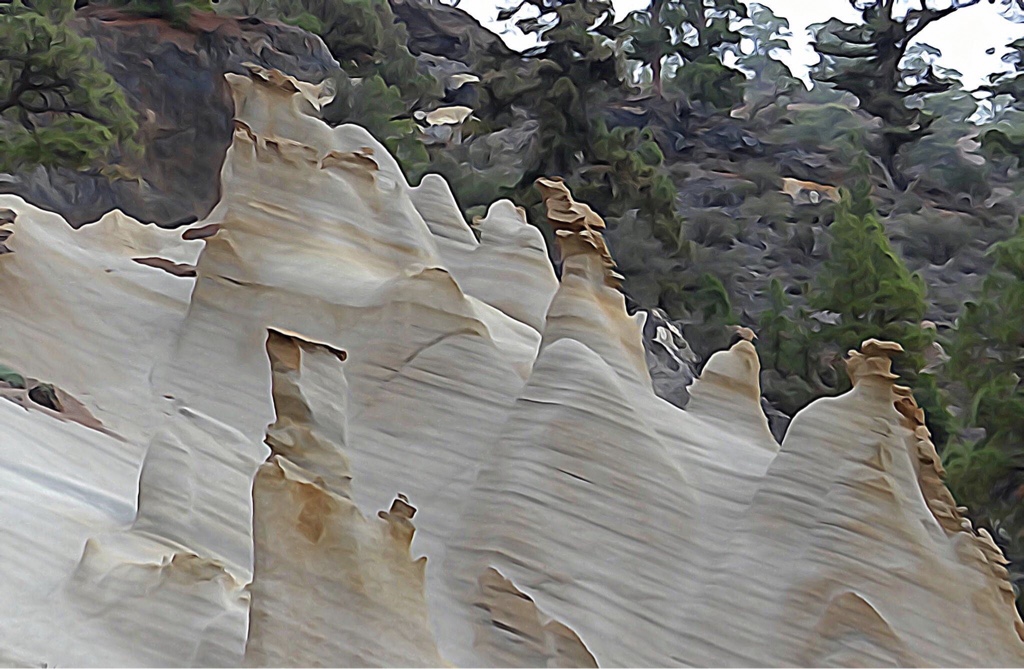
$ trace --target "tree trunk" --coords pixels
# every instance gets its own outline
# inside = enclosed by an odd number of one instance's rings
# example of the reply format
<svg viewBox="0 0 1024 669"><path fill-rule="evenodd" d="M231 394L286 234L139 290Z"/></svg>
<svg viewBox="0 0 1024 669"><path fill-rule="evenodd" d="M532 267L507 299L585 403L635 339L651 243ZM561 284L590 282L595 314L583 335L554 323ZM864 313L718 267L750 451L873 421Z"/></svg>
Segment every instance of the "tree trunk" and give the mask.
<svg viewBox="0 0 1024 669"><path fill-rule="evenodd" d="M902 192L907 188L907 180L897 166L896 161L899 151L903 144L887 134L883 140L883 154L881 158L883 166L895 189Z"/></svg>
<svg viewBox="0 0 1024 669"><path fill-rule="evenodd" d="M652 71L652 82L654 93L659 99L663 96L662 79L663 54L661 48L656 48L656 52L650 63ZM662 12L666 0L652 0L651 9L651 25L656 35L664 38L663 32Z"/></svg>
<svg viewBox="0 0 1024 669"><path fill-rule="evenodd" d="M663 97L662 78L662 58L660 55L655 58L651 64L652 72L652 83L655 96L659 98Z"/></svg>

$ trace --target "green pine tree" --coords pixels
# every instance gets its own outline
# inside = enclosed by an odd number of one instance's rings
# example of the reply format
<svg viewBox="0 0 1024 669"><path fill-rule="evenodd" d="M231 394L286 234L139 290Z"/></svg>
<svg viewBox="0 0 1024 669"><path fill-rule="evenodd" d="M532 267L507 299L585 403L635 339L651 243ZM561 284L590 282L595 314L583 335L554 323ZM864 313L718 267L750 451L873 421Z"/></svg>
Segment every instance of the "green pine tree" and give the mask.
<svg viewBox="0 0 1024 669"><path fill-rule="evenodd" d="M823 327L823 336L845 350L858 347L868 337L898 341L907 351L907 359L914 359L913 365L918 368L924 366L917 359L931 340L919 325L925 313L924 286L920 277L911 274L901 259L894 251L869 199L869 185L864 181L845 193L836 207L833 221L828 228L831 234L830 256L822 268L818 291L811 296L809 303L812 308L840 314L839 324Z"/></svg>
<svg viewBox="0 0 1024 669"><path fill-rule="evenodd" d="M982 292L978 299L967 304L951 343L948 370L962 391L965 407L958 421L967 434L982 432L982 436L966 436L957 440L943 455L948 472L947 482L959 502L967 505L976 519L992 531L1015 566L1024 560L1024 403L1024 246L1024 226L1022 222L1014 236L997 244L989 251L995 262L984 282ZM1018 565L1010 574L1018 587L1024 579Z"/></svg>
<svg viewBox="0 0 1024 669"><path fill-rule="evenodd" d="M742 97L742 82L746 79L740 72L724 65L721 60L721 53L726 46L739 44L741 37L734 24L747 15L746 5L738 0L654 0L649 8L631 12L623 22L619 39L626 47L626 51L650 70L653 93L660 98L664 93L665 79L671 82L670 89L683 95L687 102L699 101L721 108L730 108ZM666 65L670 76L665 77Z"/></svg>
<svg viewBox="0 0 1024 669"><path fill-rule="evenodd" d="M15 0L0 6L0 172L23 170L36 165L82 169L101 166L115 160L120 152L139 150L133 139L138 129L122 90L93 55L94 43L78 35L66 24L73 12L72 0L37 1L31 4Z"/></svg>
<svg viewBox="0 0 1024 669"><path fill-rule="evenodd" d="M815 346L834 350L831 358L840 391L848 386L847 376L839 371L840 360L847 350L858 348L864 339L873 338L899 342L906 352L894 362L893 371L901 376L901 382L912 387L918 404L925 410L927 424L940 449L949 432L950 416L933 375L921 373L925 365L924 351L933 344L934 336L921 325L926 309L924 284L920 276L912 274L893 248L870 200L870 184L862 179L851 191L844 190L841 201L836 205L833 222L828 226L831 237L830 256L822 268L817 288L808 298L810 308L835 313L839 320L833 324L825 323L812 336Z"/></svg>

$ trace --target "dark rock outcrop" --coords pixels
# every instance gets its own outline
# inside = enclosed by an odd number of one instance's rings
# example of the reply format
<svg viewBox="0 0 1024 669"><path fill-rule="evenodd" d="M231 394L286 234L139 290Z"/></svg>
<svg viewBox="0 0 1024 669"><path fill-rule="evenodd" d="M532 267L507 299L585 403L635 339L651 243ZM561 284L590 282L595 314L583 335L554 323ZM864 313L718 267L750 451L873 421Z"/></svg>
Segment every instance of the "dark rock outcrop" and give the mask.
<svg viewBox="0 0 1024 669"><path fill-rule="evenodd" d="M125 89L129 102L137 112L144 155L136 159L126 158L124 167L134 178L112 181L104 175L38 168L28 173L0 177L0 191L18 194L35 205L61 213L74 227L91 223L115 207L144 222L170 227L192 222L207 215L220 197L219 173L232 136L233 104L224 79L225 72L246 73L246 62L276 69L303 80L319 82L341 71L321 39L300 29L251 18L228 18L206 13L194 13L186 29L176 29L159 20L129 15L112 9L88 7L80 11L73 22L78 32L96 41L96 53L116 81Z"/></svg>
<svg viewBox="0 0 1024 669"><path fill-rule="evenodd" d="M646 317L643 329L643 344L655 394L680 408L685 407L690 398L688 389L697 377L696 367L699 360L684 337L682 330L682 323L671 320L662 309L644 310Z"/></svg>
<svg viewBox="0 0 1024 669"><path fill-rule="evenodd" d="M389 0L394 15L406 26L409 37L409 49L416 55L424 54L441 55L450 59L473 65L478 58L485 54L509 56L512 52L496 34L488 30L465 11L442 3L437 0Z"/></svg>

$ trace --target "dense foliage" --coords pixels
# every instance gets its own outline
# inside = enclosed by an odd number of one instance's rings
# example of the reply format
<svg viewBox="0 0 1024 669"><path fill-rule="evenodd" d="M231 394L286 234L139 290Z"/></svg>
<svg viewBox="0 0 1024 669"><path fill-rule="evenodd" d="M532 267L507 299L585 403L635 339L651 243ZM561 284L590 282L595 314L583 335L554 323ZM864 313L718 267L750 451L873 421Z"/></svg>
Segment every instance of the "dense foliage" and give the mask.
<svg viewBox="0 0 1024 669"><path fill-rule="evenodd" d="M953 85L952 81L939 76L930 65L908 77L905 60L913 40L932 23L956 11L957 3L938 10L929 7L913 8L900 16L895 0L877 0L859 5L862 15L861 23L852 24L835 19L817 27L815 49L823 56L815 74L817 80L853 94L863 110L883 121L878 151L882 162L892 179L903 188L906 184L896 161L902 147L924 137L935 117L928 111L909 103L915 95L944 92Z"/></svg>
<svg viewBox="0 0 1024 669"><path fill-rule="evenodd" d="M631 12L622 25L621 29L628 55L637 59L651 74L650 82L656 96L664 95L663 70L667 64L673 71L672 81L676 84L675 90L689 102L706 102L721 108L729 108L742 93L742 75L734 69L726 67L719 59L724 46L738 44L741 38L736 25L736 20L747 16L747 6L738 0L725 0L708 4L702 0L655 0L648 9Z"/></svg>
<svg viewBox="0 0 1024 669"><path fill-rule="evenodd" d="M950 483L957 492L961 501L986 517L988 521L1009 543L1012 557L1024 554L1024 535L1021 531L1024 496L1024 387L1024 354L1024 225L1012 237L991 247L994 266L986 278L979 298L968 303L957 324L950 348L949 374L963 400L959 422L963 428L975 428L976 437L958 438L949 445L946 455ZM1013 567L1019 579L1020 565Z"/></svg>

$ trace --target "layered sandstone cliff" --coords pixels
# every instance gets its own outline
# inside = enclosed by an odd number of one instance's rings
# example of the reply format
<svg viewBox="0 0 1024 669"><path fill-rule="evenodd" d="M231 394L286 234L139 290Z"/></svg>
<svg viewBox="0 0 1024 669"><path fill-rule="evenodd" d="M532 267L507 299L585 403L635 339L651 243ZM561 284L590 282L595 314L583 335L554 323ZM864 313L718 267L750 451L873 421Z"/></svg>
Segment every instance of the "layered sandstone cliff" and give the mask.
<svg viewBox="0 0 1024 669"><path fill-rule="evenodd" d="M13 664L143 665L590 666L613 665L1016 665L1024 662L1022 631L997 547L971 527L948 493L919 411L888 370L896 344L870 341L850 355L851 393L815 402L796 417L780 449L761 410L757 351L745 340L709 359L683 410L655 395L642 340L644 317L627 315L599 217L555 179L540 181L563 263L556 277L541 235L507 200L467 227L444 180L431 176L411 188L387 151L359 126L330 128L315 118L324 91L270 70L252 68L250 76L228 74L238 116L222 175L222 198L209 218L182 232L145 227L116 211L80 230L9 195L0 204L18 214L0 263L0 363L33 382L5 389L0 400L0 600L8 603L0 630L0 661Z"/></svg>

